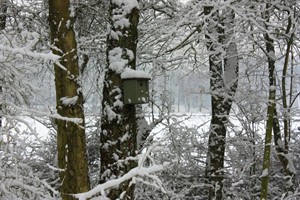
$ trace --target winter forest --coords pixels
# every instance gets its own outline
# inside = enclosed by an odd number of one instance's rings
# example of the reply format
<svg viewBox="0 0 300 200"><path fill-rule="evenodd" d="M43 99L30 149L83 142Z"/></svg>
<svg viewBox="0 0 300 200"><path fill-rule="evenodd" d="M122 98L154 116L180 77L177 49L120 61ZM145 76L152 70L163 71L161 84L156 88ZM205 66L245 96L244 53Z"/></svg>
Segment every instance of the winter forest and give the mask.
<svg viewBox="0 0 300 200"><path fill-rule="evenodd" d="M0 200L212 200L230 199L235 200L296 200L300 199L300 20L300 0L294 0L67 0L0 0Z"/></svg>

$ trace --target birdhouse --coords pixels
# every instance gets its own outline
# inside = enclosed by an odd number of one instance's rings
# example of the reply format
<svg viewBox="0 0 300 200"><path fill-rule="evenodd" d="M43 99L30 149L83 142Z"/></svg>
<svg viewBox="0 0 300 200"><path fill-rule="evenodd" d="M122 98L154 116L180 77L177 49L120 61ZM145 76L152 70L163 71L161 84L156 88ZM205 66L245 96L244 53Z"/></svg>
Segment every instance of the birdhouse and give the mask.
<svg viewBox="0 0 300 200"><path fill-rule="evenodd" d="M149 84L150 76L146 73L142 71L137 71L132 69L126 68L122 74L121 73L121 77L123 82L123 90L124 104L139 104L148 103L149 101Z"/></svg>

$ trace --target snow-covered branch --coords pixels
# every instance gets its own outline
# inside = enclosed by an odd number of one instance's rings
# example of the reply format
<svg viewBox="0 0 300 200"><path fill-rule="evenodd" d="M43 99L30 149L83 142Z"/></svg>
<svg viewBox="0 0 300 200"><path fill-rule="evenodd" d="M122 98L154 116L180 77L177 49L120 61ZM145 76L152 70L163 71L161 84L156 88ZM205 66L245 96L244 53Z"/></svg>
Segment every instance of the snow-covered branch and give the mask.
<svg viewBox="0 0 300 200"><path fill-rule="evenodd" d="M123 176L117 179L111 180L104 183L96 186L96 187L89 191L84 193L75 194L74 196L80 200L85 200L90 198L98 194L105 195L105 190L119 185L124 182L136 176L148 176L152 173L158 172L163 170L168 164L169 163L165 163L162 165L154 165L150 167L142 167L140 166L132 169L127 173Z"/></svg>
<svg viewBox="0 0 300 200"><path fill-rule="evenodd" d="M0 51L6 51L12 54L18 54L22 55L29 56L36 59L41 59L53 61L57 61L60 57L60 56L55 55L52 53L51 52L47 53L40 53L31 51L25 48L10 47L5 45L1 45L0 43Z"/></svg>

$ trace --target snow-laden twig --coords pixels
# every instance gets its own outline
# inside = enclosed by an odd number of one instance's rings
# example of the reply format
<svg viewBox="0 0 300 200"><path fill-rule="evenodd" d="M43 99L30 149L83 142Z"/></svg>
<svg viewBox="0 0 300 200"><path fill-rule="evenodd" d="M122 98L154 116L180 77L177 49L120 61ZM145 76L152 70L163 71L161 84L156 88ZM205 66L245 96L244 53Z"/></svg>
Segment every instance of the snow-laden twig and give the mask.
<svg viewBox="0 0 300 200"><path fill-rule="evenodd" d="M50 52L48 53L44 53L34 52L29 50L25 48L18 48L14 47L14 48L8 46L2 45L0 45L0 50L3 51L7 51L14 54L19 54L29 56L33 58L40 59L55 61L56 61L61 57Z"/></svg>
<svg viewBox="0 0 300 200"><path fill-rule="evenodd" d="M34 115L35 116L47 117L55 119L63 120L75 123L76 124L80 124L84 121L83 120L82 118L73 118L62 116L57 113L52 113L45 111L39 111L35 109L31 109L26 107L21 107L16 105L12 103L7 102L6 105L10 106L14 108L19 111L24 112L22 113L27 112Z"/></svg>
<svg viewBox="0 0 300 200"><path fill-rule="evenodd" d="M117 186L126 181L136 176L148 176L152 173L158 172L163 170L168 164L169 163L165 163L162 165L154 165L150 167L142 167L140 166L132 169L127 173L118 179L110 180L102 184L96 186L96 187L89 191L84 193L74 194L73 196L79 199L80 200L85 200L90 198L96 195L102 193L100 194L105 195L104 192L107 189Z"/></svg>

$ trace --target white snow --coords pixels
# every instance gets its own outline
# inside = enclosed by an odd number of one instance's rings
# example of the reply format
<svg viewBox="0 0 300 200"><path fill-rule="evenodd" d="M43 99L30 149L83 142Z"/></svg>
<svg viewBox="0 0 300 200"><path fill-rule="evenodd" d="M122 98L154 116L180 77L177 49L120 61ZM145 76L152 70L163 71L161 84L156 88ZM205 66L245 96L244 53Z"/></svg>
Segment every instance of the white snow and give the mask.
<svg viewBox="0 0 300 200"><path fill-rule="evenodd" d="M115 40L119 40L119 36L118 35L115 31L111 30L110 33L110 37L114 39Z"/></svg>
<svg viewBox="0 0 300 200"><path fill-rule="evenodd" d="M124 15L125 13L125 15L131 12L133 8L139 8L139 4L137 0L112 0L112 3L114 3L118 5L118 6L122 6L123 11L125 11Z"/></svg>
<svg viewBox="0 0 300 200"><path fill-rule="evenodd" d="M129 58L129 60L133 60L134 59L134 55L133 51L127 48L126 47L126 52Z"/></svg>
<svg viewBox="0 0 300 200"><path fill-rule="evenodd" d="M147 72L142 71L134 70L130 68L125 68L123 72L121 74L121 78L124 79L140 78L147 79L151 79L150 73L149 75Z"/></svg>
<svg viewBox="0 0 300 200"><path fill-rule="evenodd" d="M0 51L5 51L13 54L25 56L29 56L36 59L42 59L47 60L56 61L61 57L57 55L55 55L51 52L47 53L42 53L34 52L25 48L15 47L13 48L8 46L2 45L0 43Z"/></svg>
<svg viewBox="0 0 300 200"><path fill-rule="evenodd" d="M117 107L122 108L124 104L120 99L117 99L113 104L114 107Z"/></svg>
<svg viewBox="0 0 300 200"><path fill-rule="evenodd" d="M263 177L267 177L268 175L268 169L264 169L260 177L262 178Z"/></svg>
<svg viewBox="0 0 300 200"><path fill-rule="evenodd" d="M160 165L154 165L150 167L144 167L140 166L132 169L127 173L121 177L116 179L110 180L102 184L96 186L96 187L89 191L84 193L74 194L74 197L78 198L80 200L85 200L90 198L97 194L102 193L100 194L105 195L104 191L107 189L120 185L123 182L129 180L135 176L145 176L150 177L150 174L153 173L161 171L166 167L167 163L166 164Z"/></svg>
<svg viewBox="0 0 300 200"><path fill-rule="evenodd" d="M116 29L121 28L121 29L126 28L130 26L130 22L128 18L128 14L131 13L134 8L139 8L139 4L138 4L137 0L112 0L112 3L116 4L118 7L118 9L115 9L113 12L112 20L114 21L114 26ZM110 35L114 38L116 38L115 35Z"/></svg>
<svg viewBox="0 0 300 200"><path fill-rule="evenodd" d="M268 53L268 57L272 59L274 61L277 59L274 51L272 51Z"/></svg>
<svg viewBox="0 0 300 200"><path fill-rule="evenodd" d="M122 29L126 27L126 28L130 26L130 24L129 19L123 18L123 16L120 16L114 15L113 20L115 20L114 26L116 27L114 28L120 28Z"/></svg>
<svg viewBox="0 0 300 200"><path fill-rule="evenodd" d="M123 52L122 48L118 47L115 48L109 51L109 68L112 70L117 73L121 73L123 72L125 67L128 63L128 60L122 58L122 54Z"/></svg>
<svg viewBox="0 0 300 200"><path fill-rule="evenodd" d="M36 109L30 109L25 107L21 107L11 103L7 102L6 101L6 105L10 106L19 111L28 115L39 117L48 117L54 119L58 119L67 121L72 122L77 124L81 124L83 121L83 119L79 118L74 118L66 117L62 116L55 112L45 111L40 111Z"/></svg>
<svg viewBox="0 0 300 200"><path fill-rule="evenodd" d="M238 182L232 183L233 188L234 187L238 186L245 183L244 182L243 180L239 180Z"/></svg>
<svg viewBox="0 0 300 200"><path fill-rule="evenodd" d="M130 138L130 135L128 133L124 134L120 139L120 143L121 141L122 143L126 141Z"/></svg>
<svg viewBox="0 0 300 200"><path fill-rule="evenodd" d="M115 119L119 119L120 117L120 115L116 114L109 105L106 105L105 107L105 111L104 109L106 115L107 115L108 120L111 121Z"/></svg>
<svg viewBox="0 0 300 200"><path fill-rule="evenodd" d="M78 99L78 96L73 96L75 97L64 97L60 99L62 101L63 105L67 106L74 105L75 105Z"/></svg>
<svg viewBox="0 0 300 200"><path fill-rule="evenodd" d="M271 85L269 89L272 91L275 91L276 90L276 86L273 85L272 87Z"/></svg>

